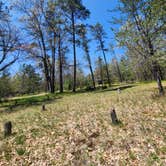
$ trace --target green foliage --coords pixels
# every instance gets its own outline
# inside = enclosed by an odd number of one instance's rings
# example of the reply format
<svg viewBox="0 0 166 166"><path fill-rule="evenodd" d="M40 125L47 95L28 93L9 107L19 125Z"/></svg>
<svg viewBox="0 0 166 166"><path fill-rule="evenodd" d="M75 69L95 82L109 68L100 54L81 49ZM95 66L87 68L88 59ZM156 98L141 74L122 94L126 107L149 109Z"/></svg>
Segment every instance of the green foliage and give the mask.
<svg viewBox="0 0 166 166"><path fill-rule="evenodd" d="M131 151L129 151L129 156L132 160L136 160L136 158L135 154Z"/></svg>
<svg viewBox="0 0 166 166"><path fill-rule="evenodd" d="M133 75L136 73L134 73L131 65L129 59L125 58L122 58L119 63L119 67L122 75L123 80L126 81L130 81L135 80L135 76Z"/></svg>
<svg viewBox="0 0 166 166"><path fill-rule="evenodd" d="M21 156L25 154L26 150L25 148L16 148L16 150L17 154Z"/></svg>
<svg viewBox="0 0 166 166"><path fill-rule="evenodd" d="M21 94L26 94L38 92L41 90L41 78L39 74L37 72L36 74L35 68L31 65L23 65L23 69L22 67L21 72L16 75L13 80L13 84L17 87L15 87L16 92L20 93Z"/></svg>
<svg viewBox="0 0 166 166"><path fill-rule="evenodd" d="M165 16L165 11L164 9L165 3L161 1L153 0L146 0L148 1L140 0L132 0L134 1L120 0L120 4L117 8L121 14L120 18L113 21L116 24L120 24L121 29L117 30L114 29L115 37L120 47L126 48L126 55L128 58L133 71L135 72L135 76L140 80L149 80L154 79L154 72L160 72L161 77L165 75L161 75L161 71L156 71L160 69L154 69L154 61L158 63L159 67L157 68L163 68L161 62L165 59L163 53L165 45L164 46L165 40L164 34L165 26L164 20ZM162 6L160 11L159 6Z"/></svg>
<svg viewBox="0 0 166 166"><path fill-rule="evenodd" d="M148 164L154 164L155 162L159 163L160 161L160 160L159 156L155 153L150 153L148 160Z"/></svg>
<svg viewBox="0 0 166 166"><path fill-rule="evenodd" d="M106 50L105 45L106 34L103 27L100 23L96 23L94 26L90 26L92 34L94 38L94 40L96 40L98 44L97 49L97 51L104 50Z"/></svg>
<svg viewBox="0 0 166 166"><path fill-rule="evenodd" d="M164 146L158 149L159 151L160 152L165 155L166 155L166 146Z"/></svg>
<svg viewBox="0 0 166 166"><path fill-rule="evenodd" d="M82 0L59 0L59 2L62 8L65 12L67 14L71 15L71 13L73 13L75 17L76 18L81 19L85 19L89 17L90 13L90 11L83 5Z"/></svg>
<svg viewBox="0 0 166 166"><path fill-rule="evenodd" d="M0 98L9 96L12 92L12 87L10 75L7 71L5 71L1 74L3 75L0 77Z"/></svg>
<svg viewBox="0 0 166 166"><path fill-rule="evenodd" d="M24 135L20 135L15 138L15 143L18 145L23 145L26 140L26 136Z"/></svg>

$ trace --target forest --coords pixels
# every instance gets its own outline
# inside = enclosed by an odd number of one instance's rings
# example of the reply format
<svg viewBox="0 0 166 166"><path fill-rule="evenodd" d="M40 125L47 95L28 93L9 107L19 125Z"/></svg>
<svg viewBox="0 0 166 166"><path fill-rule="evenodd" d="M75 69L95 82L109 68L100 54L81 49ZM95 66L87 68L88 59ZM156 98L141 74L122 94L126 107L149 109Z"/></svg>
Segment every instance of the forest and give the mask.
<svg viewBox="0 0 166 166"><path fill-rule="evenodd" d="M165 96L166 78L166 0L117 0L108 2L97 0L93 1L81 0L0 0L0 126L0 165L27 165L44 166L48 165L67 166L84 166L137 165L166 165L166 100Z"/></svg>

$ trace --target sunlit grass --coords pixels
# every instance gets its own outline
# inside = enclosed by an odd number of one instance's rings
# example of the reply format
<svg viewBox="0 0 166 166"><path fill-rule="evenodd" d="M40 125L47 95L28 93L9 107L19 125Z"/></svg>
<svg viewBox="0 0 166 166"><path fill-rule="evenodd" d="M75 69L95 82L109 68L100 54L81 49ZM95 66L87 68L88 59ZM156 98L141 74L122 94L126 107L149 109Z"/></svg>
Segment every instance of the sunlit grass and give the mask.
<svg viewBox="0 0 166 166"><path fill-rule="evenodd" d="M0 165L23 165L63 165L116 165L165 165L166 129L166 96L160 97L157 94L156 83L141 84L124 88L119 94L116 89L109 89L85 93L68 94L60 95L58 99L52 100L52 102L46 102L37 96L39 101L39 105L16 107L13 112L0 113L1 134L0 149ZM6 139L3 139L3 123L8 120L11 120L13 124L13 135ZM118 117L122 124L115 126L111 124L110 110L113 106L117 113ZM46 111L41 111L41 103L46 103Z"/></svg>

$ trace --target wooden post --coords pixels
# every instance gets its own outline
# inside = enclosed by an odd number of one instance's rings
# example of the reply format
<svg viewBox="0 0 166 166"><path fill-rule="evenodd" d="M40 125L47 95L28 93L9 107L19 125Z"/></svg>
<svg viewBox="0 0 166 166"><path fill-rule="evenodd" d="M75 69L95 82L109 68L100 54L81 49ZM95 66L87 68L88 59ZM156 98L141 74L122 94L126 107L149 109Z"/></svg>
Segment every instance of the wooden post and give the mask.
<svg viewBox="0 0 166 166"><path fill-rule="evenodd" d="M118 88L117 91L118 94L122 93L121 92L120 88Z"/></svg>
<svg viewBox="0 0 166 166"><path fill-rule="evenodd" d="M115 109L113 108L110 113L111 115L112 123L116 125L117 123L118 125L119 121L116 114Z"/></svg>
<svg viewBox="0 0 166 166"><path fill-rule="evenodd" d="M42 106L42 111L46 111L46 108L44 103Z"/></svg>
<svg viewBox="0 0 166 166"><path fill-rule="evenodd" d="M4 137L10 136L12 133L12 125L11 121L9 121L5 123L4 126Z"/></svg>

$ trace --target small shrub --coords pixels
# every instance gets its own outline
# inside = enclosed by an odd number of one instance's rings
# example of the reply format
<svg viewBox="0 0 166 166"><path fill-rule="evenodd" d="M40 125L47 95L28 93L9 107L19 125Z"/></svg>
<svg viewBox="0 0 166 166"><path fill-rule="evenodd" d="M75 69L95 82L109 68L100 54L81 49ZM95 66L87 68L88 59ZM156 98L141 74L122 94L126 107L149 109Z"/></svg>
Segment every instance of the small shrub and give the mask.
<svg viewBox="0 0 166 166"><path fill-rule="evenodd" d="M148 160L149 165L155 164L153 163L155 162L159 162L160 160L160 159L157 155L156 153L150 153Z"/></svg>
<svg viewBox="0 0 166 166"><path fill-rule="evenodd" d="M106 84L105 86L102 86L102 89L107 89L107 88Z"/></svg>
<svg viewBox="0 0 166 166"><path fill-rule="evenodd" d="M95 88L91 86L87 86L85 90L88 91L94 91L95 89Z"/></svg>
<svg viewBox="0 0 166 166"><path fill-rule="evenodd" d="M23 148L16 148L16 150L17 154L21 156L24 155L26 150Z"/></svg>
<svg viewBox="0 0 166 166"><path fill-rule="evenodd" d="M136 160L136 158L135 154L131 151L129 152L129 156L132 160Z"/></svg>
<svg viewBox="0 0 166 166"><path fill-rule="evenodd" d="M18 145L23 145L24 144L26 140L26 136L24 135L19 135L21 136L17 136L15 139L15 143Z"/></svg>
<svg viewBox="0 0 166 166"><path fill-rule="evenodd" d="M37 138L35 137L39 136L40 131L38 130L40 129L34 128L29 131L31 131L31 135L33 138Z"/></svg>

